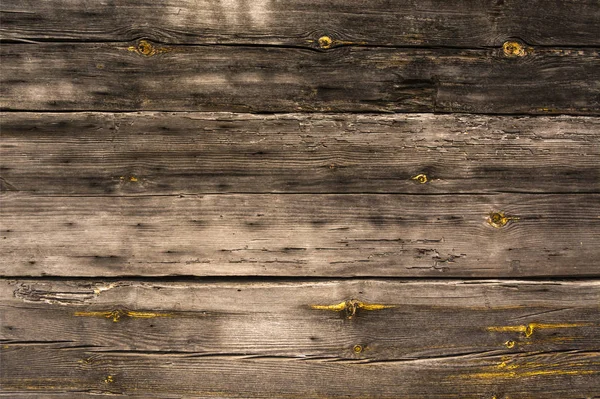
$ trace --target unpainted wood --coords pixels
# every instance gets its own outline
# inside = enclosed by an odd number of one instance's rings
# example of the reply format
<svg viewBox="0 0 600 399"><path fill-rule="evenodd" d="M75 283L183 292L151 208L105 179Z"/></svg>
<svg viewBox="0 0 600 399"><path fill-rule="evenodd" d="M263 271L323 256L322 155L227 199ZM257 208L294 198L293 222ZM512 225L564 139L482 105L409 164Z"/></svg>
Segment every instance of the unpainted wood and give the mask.
<svg viewBox="0 0 600 399"><path fill-rule="evenodd" d="M600 119L589 117L523 117L415 114L406 115L304 114L265 115L219 113L160 113L144 112L137 114L86 113L3 113L0 165L3 190L41 194L80 195L99 194L122 195L229 193L401 193L427 194L520 192L537 193L600 193L600 187Z"/></svg>
<svg viewBox="0 0 600 399"><path fill-rule="evenodd" d="M561 113L598 115L600 108L600 57L596 48L566 49L522 47L523 55L505 54L503 47L477 50L448 49L340 48L322 52L304 49L237 46L198 46L164 45L142 41L138 43L14 44L2 46L3 69L1 107L6 110L55 111L79 110L130 111L135 110L269 112L323 111L338 112L443 112L556 114Z"/></svg>
<svg viewBox="0 0 600 399"><path fill-rule="evenodd" d="M37 40L126 41L144 37L165 42L177 43L289 45L318 47L318 39L326 34L332 38L332 45L423 46L477 47L500 45L506 39L518 37L532 44L559 46L600 46L600 9L596 0L576 0L553 2L537 0L481 0L465 2L458 0L432 1L351 1L331 0L326 2L314 0L275 1L269 0L213 0L197 1L171 0L158 2L153 0L116 0L109 3L95 1L86 3L84 8L77 0L5 0L2 5L0 38L7 40Z"/></svg>
<svg viewBox="0 0 600 399"><path fill-rule="evenodd" d="M241 0L117 0L105 2L6 0L0 9L1 73L2 142L0 149L0 332L0 396L12 398L116 396L138 398L490 398L596 398L600 389L600 282L595 280L561 281L557 278L597 277L600 234L598 117L540 116L547 114L600 115L600 9L596 0L576 0L548 3L540 0L344 2ZM544 281L447 279L463 277L523 277L549 277ZM375 277L442 277L446 280L380 279ZM351 112L336 115L306 112Z"/></svg>
<svg viewBox="0 0 600 399"><path fill-rule="evenodd" d="M407 195L381 194L240 194L145 196L39 196L15 192L5 193L1 210L1 237L4 255L0 261L2 275L105 276L141 275L146 276L186 275L371 276L486 277L509 276L598 276L600 225L600 194Z"/></svg>
<svg viewBox="0 0 600 399"><path fill-rule="evenodd" d="M543 354L533 353L526 357L492 356L484 359L434 360L368 364L322 359L314 360L269 358L261 359L234 356L198 357L171 353L157 354L107 352L95 353L82 348L59 351L42 348L25 347L19 350L8 350L2 358L12 367L4 374L4 390L8 395L27 390L32 398L49 391L65 393L85 391L100 396L108 396L137 394L147 398L268 398L303 399L340 398L429 398L433 397L454 398L506 397L517 399L538 398L567 399L594 398L598 390L598 377L600 356L597 351ZM500 367L510 367L512 371L498 371Z"/></svg>
<svg viewBox="0 0 600 399"><path fill-rule="evenodd" d="M2 385L4 393L92 392L96 394L146 395L150 397L273 397L308 398L327 397L446 397L575 398L588 397L596 392L599 369L600 287L598 281L564 282L488 281L387 281L383 280L246 282L180 282L84 281L3 280L0 284L0 303L2 322ZM355 314L340 308L339 303L359 303Z"/></svg>

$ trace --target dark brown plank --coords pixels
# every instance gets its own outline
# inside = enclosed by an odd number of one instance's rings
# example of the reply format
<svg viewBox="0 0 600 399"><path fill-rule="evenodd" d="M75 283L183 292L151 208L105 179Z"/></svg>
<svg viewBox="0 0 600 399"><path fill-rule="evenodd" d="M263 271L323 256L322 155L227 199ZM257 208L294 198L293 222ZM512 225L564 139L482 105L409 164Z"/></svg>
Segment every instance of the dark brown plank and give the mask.
<svg viewBox="0 0 600 399"><path fill-rule="evenodd" d="M97 1L82 3L75 0L4 0L2 5L0 39L114 41L133 40L142 37L173 43L233 43L307 46L316 46L320 36L329 35L335 44L444 46L461 47L497 46L509 38L519 37L532 44L572 46L600 44L600 8L595 0L544 1L540 0L525 1L479 0L466 2L458 0L434 1L338 1L297 0L281 2L266 0L216 0L196 1L170 0L157 2L152 0L117 0L106 3Z"/></svg>
<svg viewBox="0 0 600 399"><path fill-rule="evenodd" d="M566 113L598 115L600 108L600 57L597 49L512 48L506 55L502 47L480 50L441 49L343 48L319 51L284 48L213 46L166 46L142 42L137 43L6 45L1 48L3 63L1 107L7 110L61 111L68 110L97 110L120 111L134 110L193 111L357 111L511 113Z"/></svg>
<svg viewBox="0 0 600 399"><path fill-rule="evenodd" d="M85 197L41 196L5 193L1 210L2 275L109 276L134 275L157 276L174 275L381 276L598 276L600 225L600 194L400 195L323 195L285 194Z"/></svg>
<svg viewBox="0 0 600 399"><path fill-rule="evenodd" d="M0 283L2 386L5 394L28 392L33 394L82 392L160 397L319 397L450 398L511 397L579 398L592 396L598 388L600 329L600 286L598 281L564 282L482 281L400 281L368 280L314 282L214 282L148 283L124 281L4 281ZM336 311L340 303L347 309Z"/></svg>
<svg viewBox="0 0 600 399"><path fill-rule="evenodd" d="M600 193L600 119L588 117L520 117L418 114L414 115L341 115L313 114L259 115L219 113L144 113L137 114L73 113L62 114L2 113L2 144L0 148L0 169L4 190L48 194L104 194L255 193L420 193L566 192Z"/></svg>

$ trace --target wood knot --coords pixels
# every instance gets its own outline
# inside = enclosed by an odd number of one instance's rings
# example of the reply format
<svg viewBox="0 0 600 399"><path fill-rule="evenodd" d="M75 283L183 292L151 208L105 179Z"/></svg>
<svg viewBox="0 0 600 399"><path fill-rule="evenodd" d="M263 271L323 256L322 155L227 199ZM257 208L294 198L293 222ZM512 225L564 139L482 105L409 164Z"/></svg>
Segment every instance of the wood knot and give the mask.
<svg viewBox="0 0 600 399"><path fill-rule="evenodd" d="M355 299L351 299L351 300L346 301L345 311L346 313L346 317L349 319L354 318L356 314L358 309L360 308L362 303L359 301Z"/></svg>
<svg viewBox="0 0 600 399"><path fill-rule="evenodd" d="M318 39L319 46L323 49L328 49L332 46L333 42L333 40L328 36L323 36Z"/></svg>
<svg viewBox="0 0 600 399"><path fill-rule="evenodd" d="M140 40L138 43L137 48L137 52L140 54L147 56L153 55L155 51L151 43L145 40Z"/></svg>
<svg viewBox="0 0 600 399"><path fill-rule="evenodd" d="M510 349L514 348L516 343L514 342L516 341L510 340L505 342L505 346L509 349Z"/></svg>
<svg viewBox="0 0 600 399"><path fill-rule="evenodd" d="M356 299L350 299L343 302L333 305L311 305L311 309L322 310L328 310L338 312L342 312L346 319L353 319L358 313L359 309L366 311L380 310L390 308L394 308L396 305L371 304L365 303L360 301Z"/></svg>
<svg viewBox="0 0 600 399"><path fill-rule="evenodd" d="M491 212L487 220L488 224L496 228L501 228L507 225L510 221L514 220L518 220L520 218L507 216L502 212Z"/></svg>
<svg viewBox="0 0 600 399"><path fill-rule="evenodd" d="M139 40L136 46L129 46L128 50L136 53L143 56L149 57L160 54L172 51L170 48L162 47L155 47L151 42L141 39L143 40Z"/></svg>
<svg viewBox="0 0 600 399"><path fill-rule="evenodd" d="M412 177L411 179L419 183L424 184L428 182L429 180L426 174L422 173Z"/></svg>
<svg viewBox="0 0 600 399"><path fill-rule="evenodd" d="M362 345L360 345L356 344L358 345L354 345L353 350L354 353L359 354L364 350L362 349L364 349Z"/></svg>
<svg viewBox="0 0 600 399"><path fill-rule="evenodd" d="M528 324L526 327L524 333L526 338L527 337L531 337L534 331L534 325L532 324Z"/></svg>
<svg viewBox="0 0 600 399"><path fill-rule="evenodd" d="M122 183L123 182L127 180L131 182L138 182L138 177L134 176L130 176L128 177L124 176L120 176L119 179Z"/></svg>
<svg viewBox="0 0 600 399"><path fill-rule="evenodd" d="M114 381L114 380L113 376L109 375L104 379L104 382L107 384L113 383Z"/></svg>
<svg viewBox="0 0 600 399"><path fill-rule="evenodd" d="M107 313L105 316L107 318L112 319L113 322L118 322L121 318L127 314L126 311L118 309L117 309Z"/></svg>
<svg viewBox="0 0 600 399"><path fill-rule="evenodd" d="M520 43L516 41L508 41L503 44L503 51L506 57L522 57L526 55L527 53L523 45Z"/></svg>

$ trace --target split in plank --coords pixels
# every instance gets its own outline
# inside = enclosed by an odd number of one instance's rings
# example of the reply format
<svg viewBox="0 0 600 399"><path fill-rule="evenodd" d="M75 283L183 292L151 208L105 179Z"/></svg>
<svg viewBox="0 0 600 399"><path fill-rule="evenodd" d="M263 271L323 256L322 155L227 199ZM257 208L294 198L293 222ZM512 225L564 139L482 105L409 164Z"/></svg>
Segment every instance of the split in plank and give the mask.
<svg viewBox="0 0 600 399"><path fill-rule="evenodd" d="M319 47L319 38L326 36L331 38L331 46L346 45L397 46L435 46L468 47L497 46L507 39L517 37L529 43L550 46L600 46L600 9L596 0L576 0L551 2L540 0L527 1L481 0L465 2L458 0L432 1L354 1L332 0L328 1L308 0L277 1L265 0L206 0L202 1L168 0L158 2L153 0L116 0L109 3L95 1L86 3L84 8L78 0L4 0L2 4L0 36L3 40L20 40L126 41L144 37L169 43L278 45Z"/></svg>
<svg viewBox="0 0 600 399"><path fill-rule="evenodd" d="M600 287L598 281L563 282L503 281L414 281L408 282L377 280L315 281L178 283L16 280L0 282L0 316L2 320L2 384L4 392L95 392L99 394L133 394L163 397L182 395L234 397L288 397L366 397L376 392L378 397L496 397L525 398L541 395L546 398L578 398L595 393L600 369L600 319L599 315Z"/></svg>
<svg viewBox="0 0 600 399"><path fill-rule="evenodd" d="M475 50L445 49L341 48L323 52L291 48L212 46L163 46L144 41L140 43L64 44L10 44L1 47L3 63L1 108L7 110L56 111L90 110L105 111L132 111L136 110L181 111L287 112L306 111L441 112L563 114L597 115L600 111L600 59L598 49L589 48L581 49L522 48L523 56L506 55L502 48Z"/></svg>
<svg viewBox="0 0 600 399"><path fill-rule="evenodd" d="M600 193L600 119L592 117L523 117L419 114L369 115L290 114L268 115L218 113L158 113L145 112L137 114L83 113L2 113L2 143L0 150L0 171L4 190L44 194L100 194L123 195L230 193L403 193L427 194L517 192Z"/></svg>
<svg viewBox="0 0 600 399"><path fill-rule="evenodd" d="M3 276L138 276L194 275L331 276L489 277L508 276L597 276L600 251L600 194L510 194L464 195L340 194L245 194L130 196L43 196L6 192L2 201L0 233L4 255L0 262Z"/></svg>

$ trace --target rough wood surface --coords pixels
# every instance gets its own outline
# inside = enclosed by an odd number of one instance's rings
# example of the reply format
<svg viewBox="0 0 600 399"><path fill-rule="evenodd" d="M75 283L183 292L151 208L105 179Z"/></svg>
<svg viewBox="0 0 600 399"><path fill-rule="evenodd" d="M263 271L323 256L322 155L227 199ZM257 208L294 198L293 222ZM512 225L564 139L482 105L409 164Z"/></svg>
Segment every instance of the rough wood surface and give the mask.
<svg viewBox="0 0 600 399"><path fill-rule="evenodd" d="M395 276L597 276L600 251L600 194L497 194L493 195L307 194L236 194L160 196L38 196L19 193L5 193L1 213L1 239L5 254L0 261L2 275L107 276L134 275L157 276L174 275Z"/></svg>
<svg viewBox="0 0 600 399"><path fill-rule="evenodd" d="M196 398L583 399L600 398L600 62L600 9L598 0L418 0L285 0L5 0L0 7L0 104L2 127L0 150L0 398Z"/></svg>
<svg viewBox="0 0 600 399"><path fill-rule="evenodd" d="M352 1L332 0L328 1L306 0L279 1L263 0L209 0L199 1L177 0L118 0L107 2L94 1L82 3L76 0L4 0L2 4L0 38L7 40L45 40L122 41L145 37L170 43L222 43L315 46L322 35L329 35L335 44L473 47L500 45L505 39L518 37L532 44L568 46L600 45L600 9L596 0L543 1L539 0L481 0L465 2L460 0L430 1Z"/></svg>
<svg viewBox="0 0 600 399"><path fill-rule="evenodd" d="M574 282L478 281L431 281L395 282L376 280L308 282L247 282L179 283L5 280L0 282L0 308L2 343L2 391L7 395L23 392L91 393L161 397L265 397L314 398L330 397L439 398L589 398L596 394L600 362L600 286L598 281Z"/></svg>
<svg viewBox="0 0 600 399"><path fill-rule="evenodd" d="M341 48L319 51L304 49L237 46L164 46L143 41L139 43L13 44L2 46L3 69L0 107L6 110L58 111L71 110L93 110L126 111L130 110L271 112L324 111L521 113L543 114L547 113L600 114L600 59L598 49L512 48L520 56L506 55L501 47L477 50L445 49Z"/></svg>
<svg viewBox="0 0 600 399"><path fill-rule="evenodd" d="M2 190L49 194L108 194L112 195L202 193L410 193L420 194L449 193L545 192L600 193L600 119L589 117L520 117L416 114L404 115L305 114L263 115L216 113L144 113L134 114L80 113L3 113L1 154Z"/></svg>

